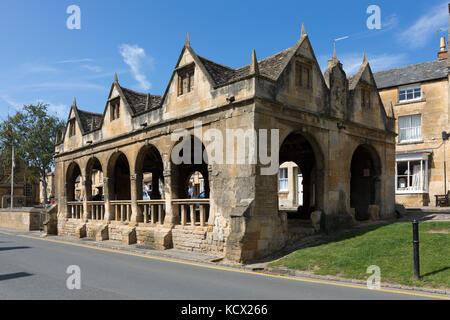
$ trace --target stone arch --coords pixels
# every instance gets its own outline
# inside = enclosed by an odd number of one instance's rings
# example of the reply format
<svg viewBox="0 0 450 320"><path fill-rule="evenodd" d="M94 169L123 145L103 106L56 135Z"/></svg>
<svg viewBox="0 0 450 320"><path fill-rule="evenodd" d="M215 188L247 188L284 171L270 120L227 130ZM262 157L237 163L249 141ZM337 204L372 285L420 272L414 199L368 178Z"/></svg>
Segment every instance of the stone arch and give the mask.
<svg viewBox="0 0 450 320"><path fill-rule="evenodd" d="M160 189L160 183L164 184L164 166L161 154L156 146L152 144L147 144L142 146L137 155L135 162L135 173L136 171L138 189L137 192L137 199L142 200L144 197L144 188L140 188L146 183L146 179L151 179L151 194L149 195L152 200L157 200L163 198L163 193ZM151 177L144 176L146 175L151 176Z"/></svg>
<svg viewBox="0 0 450 320"><path fill-rule="evenodd" d="M350 204L351 208L355 209L355 218L361 221L370 219L370 215L368 210L370 205L381 205L381 187L382 163L378 153L374 147L368 144L361 144L354 150L350 166Z"/></svg>
<svg viewBox="0 0 450 320"><path fill-rule="evenodd" d="M125 153L119 151L115 151L109 158L107 168L107 174L109 186L110 200L131 200L131 172L130 163L128 158Z"/></svg>
<svg viewBox="0 0 450 320"><path fill-rule="evenodd" d="M189 177L195 172L200 172L204 179L205 185L205 192L206 198L210 198L210 182L208 156L206 148L200 139L196 136L192 134L188 134L189 139L185 137L174 144L170 154L172 183L171 189L173 194L172 197L175 198L184 199L188 198L188 189ZM191 153L189 157L184 155L184 150L189 150L189 148L185 149L186 144L190 144L190 149ZM184 158L188 163L184 161L181 164L172 157L177 156L180 158ZM177 145L180 150L179 154L175 154ZM199 153L201 149L201 160Z"/></svg>
<svg viewBox="0 0 450 320"><path fill-rule="evenodd" d="M279 157L280 165L287 162L294 162L299 168L303 176L303 206L299 210L297 218L309 219L312 212L318 210L324 210L324 201L325 195L324 182L325 176L324 172L325 166L325 159L321 148L316 138L311 134L297 130L293 130L284 137L280 146Z"/></svg>
<svg viewBox="0 0 450 320"><path fill-rule="evenodd" d="M81 195L77 197L76 190L76 184L78 183L81 185L83 182L83 178L81 168L79 164L74 161L69 164L67 169L66 172L66 197L68 202L74 201L81 200ZM77 183L78 178L80 178L78 182Z"/></svg>
<svg viewBox="0 0 450 320"><path fill-rule="evenodd" d="M90 157L87 163L85 168L86 180L86 197L88 201L101 201L101 197L103 196L104 187L103 186L103 178L104 172L102 164L100 160L96 157ZM93 186L96 186L97 192L94 194Z"/></svg>

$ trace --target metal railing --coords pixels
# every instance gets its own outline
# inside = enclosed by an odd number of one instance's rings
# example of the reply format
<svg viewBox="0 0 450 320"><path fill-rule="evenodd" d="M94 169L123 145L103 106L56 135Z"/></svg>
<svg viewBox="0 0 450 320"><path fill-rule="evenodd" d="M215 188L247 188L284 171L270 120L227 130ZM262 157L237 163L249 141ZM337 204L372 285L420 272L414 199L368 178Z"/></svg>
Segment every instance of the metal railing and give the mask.
<svg viewBox="0 0 450 320"><path fill-rule="evenodd" d="M164 224L165 214L165 200L138 200L138 206L140 207L144 217L144 223L156 224L160 224L160 225Z"/></svg>
<svg viewBox="0 0 450 320"><path fill-rule="evenodd" d="M208 199L182 199L178 200L173 200L172 203L173 206L179 206L180 210L180 215L181 219L180 224L183 226L189 225L194 226L199 226L203 227L207 225L209 216L210 200Z"/></svg>

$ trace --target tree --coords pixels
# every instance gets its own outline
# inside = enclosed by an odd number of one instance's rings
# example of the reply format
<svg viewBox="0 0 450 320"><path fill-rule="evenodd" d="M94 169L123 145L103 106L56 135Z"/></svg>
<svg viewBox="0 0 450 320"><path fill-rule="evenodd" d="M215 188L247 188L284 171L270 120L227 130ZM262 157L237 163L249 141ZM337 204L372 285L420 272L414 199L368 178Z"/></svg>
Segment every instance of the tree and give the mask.
<svg viewBox="0 0 450 320"><path fill-rule="evenodd" d="M55 117L48 114L48 105L39 102L37 105L26 105L13 116L0 124L0 151L3 170L11 166L11 154L12 146L15 146L15 154L16 158L22 160L25 165L25 175L29 182L42 182L44 194L44 204L47 204L47 187L46 174L51 171L54 165L54 154L56 138L59 133L64 129L65 125L63 121Z"/></svg>

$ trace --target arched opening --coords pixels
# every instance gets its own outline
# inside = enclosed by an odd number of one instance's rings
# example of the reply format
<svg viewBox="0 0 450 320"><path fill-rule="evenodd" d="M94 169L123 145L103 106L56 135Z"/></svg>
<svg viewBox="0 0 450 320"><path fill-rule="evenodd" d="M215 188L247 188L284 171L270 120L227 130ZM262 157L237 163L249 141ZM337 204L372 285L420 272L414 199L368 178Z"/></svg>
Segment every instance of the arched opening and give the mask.
<svg viewBox="0 0 450 320"><path fill-rule="evenodd" d="M82 193L82 177L80 167L74 162L69 165L66 176L66 191L67 201L70 202L82 201L84 196Z"/></svg>
<svg viewBox="0 0 450 320"><path fill-rule="evenodd" d="M189 183L192 176L197 172L197 176L203 178L203 191L207 200L210 196L208 162L207 155L205 151L206 149L202 142L197 138L191 135L190 138L182 140L183 145L175 145L180 151L176 156L183 160L181 164L175 165L173 167L173 172L175 177L174 182L177 184L175 188L178 199L190 199L189 188ZM187 155L184 153L190 153Z"/></svg>
<svg viewBox="0 0 450 320"><path fill-rule="evenodd" d="M369 208L370 205L379 205L380 201L381 183L380 185L381 165L377 152L372 147L364 145L360 145L355 151L352 158L351 167L351 183L350 202L351 208L355 208L355 218L360 221L362 221L370 219Z"/></svg>
<svg viewBox="0 0 450 320"><path fill-rule="evenodd" d="M173 209L175 214L179 217L181 225L205 226L209 219L209 211L210 185L208 167L208 158L205 146L199 139L193 136L184 137L184 139L176 144L172 152L172 178L171 189L173 199L179 199L174 202L175 206Z"/></svg>
<svg viewBox="0 0 450 320"><path fill-rule="evenodd" d="M159 152L153 145L147 145L142 148L139 153L136 162L136 168L138 191L137 200L159 200L164 199L163 184L164 184L163 167L163 162Z"/></svg>
<svg viewBox="0 0 450 320"><path fill-rule="evenodd" d="M130 170L129 163L127 157L121 152L117 152L111 157L110 162L108 167L110 186L110 200L116 201L123 200L131 201L131 191Z"/></svg>
<svg viewBox="0 0 450 320"><path fill-rule="evenodd" d="M101 164L99 160L94 157L89 160L86 168L86 197L88 201L104 201L104 193L103 176L103 172Z"/></svg>
<svg viewBox="0 0 450 320"><path fill-rule="evenodd" d="M66 189L67 211L68 217L74 219L81 219L83 216L83 204L82 202L85 196L83 193L82 182L82 176L80 168L78 164L73 161L69 166L67 170L66 177Z"/></svg>
<svg viewBox="0 0 450 320"><path fill-rule="evenodd" d="M280 149L280 153L279 157L281 165L278 177L278 190L279 208L288 212L288 219L298 219L309 220L312 212L323 209L323 158L319 148L312 140L299 133L291 133L284 141ZM285 208L286 204L289 208Z"/></svg>

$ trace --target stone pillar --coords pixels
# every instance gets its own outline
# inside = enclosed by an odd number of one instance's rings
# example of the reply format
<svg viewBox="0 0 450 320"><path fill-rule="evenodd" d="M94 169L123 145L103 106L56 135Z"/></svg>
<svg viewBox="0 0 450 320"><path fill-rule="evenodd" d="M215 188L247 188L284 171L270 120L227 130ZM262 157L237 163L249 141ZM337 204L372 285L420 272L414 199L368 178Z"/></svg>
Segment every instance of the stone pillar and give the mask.
<svg viewBox="0 0 450 320"><path fill-rule="evenodd" d="M88 206L88 202L87 195L88 197L87 188L87 184L86 177L83 177L82 175L81 180L82 178L81 185L81 195L83 199L83 215L82 220L87 222L87 221L89 217Z"/></svg>
<svg viewBox="0 0 450 320"><path fill-rule="evenodd" d="M103 180L104 203L105 207L105 221L107 222L113 220L114 217L111 208L111 196L112 198L111 192L111 188L110 183L111 185L111 179L108 177L104 177Z"/></svg>
<svg viewBox="0 0 450 320"><path fill-rule="evenodd" d="M68 186L67 182L64 177L63 191L62 194L59 205L61 206L60 211L63 216L63 217L67 219L69 214L67 204L67 190Z"/></svg>
<svg viewBox="0 0 450 320"><path fill-rule="evenodd" d="M177 198L178 193L177 192L176 180L174 175L172 174L172 170L170 169L171 165L169 163L168 167L170 168L163 172L164 178L164 184L165 206L165 212L166 212L164 224L168 227L171 227L175 225L180 223L180 217L179 206L172 206L172 200Z"/></svg>
<svg viewBox="0 0 450 320"><path fill-rule="evenodd" d="M145 221L144 220L143 214L139 207L137 202L138 200L138 188L142 188L142 182L140 186L138 185L138 181L142 181L142 178L138 177L138 174L132 174L130 177L131 183L131 205L132 211L131 222L137 223Z"/></svg>

